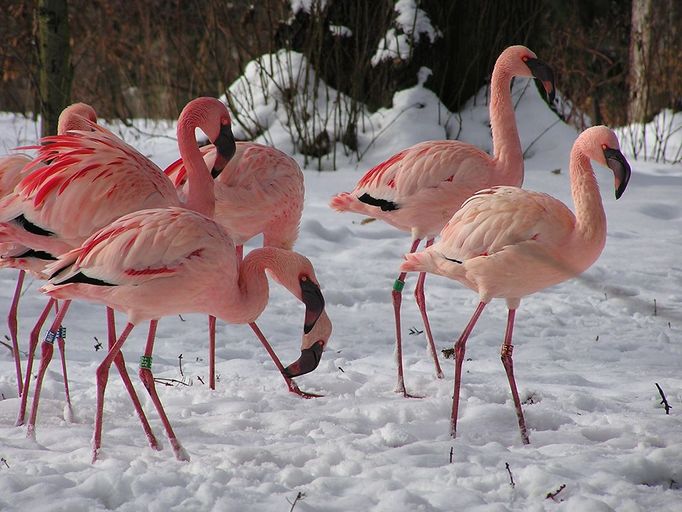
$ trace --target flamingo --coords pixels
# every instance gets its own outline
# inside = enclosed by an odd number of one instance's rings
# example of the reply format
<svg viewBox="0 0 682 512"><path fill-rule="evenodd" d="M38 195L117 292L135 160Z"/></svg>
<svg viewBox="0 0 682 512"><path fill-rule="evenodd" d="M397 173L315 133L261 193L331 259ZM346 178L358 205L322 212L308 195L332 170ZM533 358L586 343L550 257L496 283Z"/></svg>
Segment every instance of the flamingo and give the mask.
<svg viewBox="0 0 682 512"><path fill-rule="evenodd" d="M218 148L213 174L219 173L234 153L234 143L229 114L225 106L215 98L202 97L189 102L181 113L177 127L179 148L188 167L188 188L186 200L182 203L172 183L155 164L110 132L92 122L88 122L89 131L71 131L63 135L43 138L41 147L37 145L38 155L29 168L32 172L19 184L12 195L0 201L0 241L14 241L53 257L80 246L92 233L127 213L148 208L183 205L207 215L213 215L214 200L212 179L202 160L195 138L195 128L200 127ZM38 341L38 332L47 315L45 310L31 338L27 368L29 375ZM50 331L42 349L41 364L50 364L54 334ZM24 384L17 424L23 424L27 400L28 378ZM41 382L38 381L28 431L31 436L34 428ZM135 392L128 381L123 360L119 357L115 362L131 395ZM108 328L113 329L112 312L108 312ZM154 445L153 435L148 431L149 443ZM115 340L110 332L110 344Z"/></svg>
<svg viewBox="0 0 682 512"><path fill-rule="evenodd" d="M258 234L263 233L263 245L291 250L297 238L303 207L305 191L303 174L297 162L287 154L273 147L251 142L237 142L235 154L223 171L214 181L215 201L214 219L228 230L236 245L239 261L243 256L243 244ZM215 390L215 317L209 316L209 388ZM186 171L181 158L163 170L180 190L186 189ZM215 158L216 150L214 146L208 145L201 148L205 163L210 169Z"/></svg>
<svg viewBox="0 0 682 512"><path fill-rule="evenodd" d="M2 243L0 247L0 267L10 267L20 269L15 290L8 314L8 324L15 362L18 391L20 397L23 389L23 380L18 343L18 321L17 317L18 305L27 269L38 276L45 261L39 258L40 254L12 243ZM25 168L33 160L28 155L20 154L13 154L0 158L0 198L7 197L27 174ZM96 113L92 107L84 103L74 103L63 110L59 117L57 130L58 134L63 134L70 130L88 130L87 121L97 122ZM60 336L60 347L63 342Z"/></svg>
<svg viewBox="0 0 682 512"><path fill-rule="evenodd" d="M151 370L151 362L156 324L161 316L191 312L208 313L230 323L248 323L270 354L291 387L304 396L290 378L315 370L331 332L331 324L324 310L324 300L312 265L308 259L292 251L269 247L252 250L240 264L235 244L226 230L216 222L195 212L177 207L150 209L126 215L90 237L82 246L63 255L46 269L53 276L41 290L52 297L68 301L55 320L54 326L62 321L70 300L79 299L97 302L126 313L128 324L97 370L97 403L93 444L93 463L97 458L101 443L103 400L110 366L135 324L150 319L151 327L140 370L140 377L148 391L161 419L170 443L178 460L190 460L173 431L156 391ZM254 322L268 304L268 287L266 270L306 306L301 357L285 369Z"/></svg>
<svg viewBox="0 0 682 512"><path fill-rule="evenodd" d="M523 443L530 443L513 372L512 339L515 313L523 297L576 276L588 269L598 258L605 244L606 232L606 217L591 160L609 168L614 172L616 200L622 196L630 177L630 166L620 151L618 140L613 131L604 126L595 126L583 131L575 142L570 157L570 182L575 214L563 203L549 195L507 186L494 187L480 191L467 200L441 232L439 241L421 252L407 254L400 270L434 273L456 280L478 293L479 303L471 319L455 344L455 377L450 432L455 438L458 410L461 373L466 341L485 306L494 298L505 298L508 309L507 327L501 350L501 358L508 378Z"/></svg>
<svg viewBox="0 0 682 512"><path fill-rule="evenodd" d="M515 120L510 89L512 77L535 77L542 81L550 101L554 100L554 80L552 70L525 46L511 46L504 50L496 61L491 78L490 118L494 151L493 156L472 145L455 140L438 140L419 143L396 154L368 171L360 180L352 192L339 194L331 200L330 206L337 211L349 211L364 214L384 221L400 230L410 232L412 236L411 254L416 251L422 239L426 239L425 247L432 246L435 237L464 201L476 191L496 185L522 186L524 172L522 150ZM410 398L404 385L400 310L406 274L401 272L393 285L392 296L394 309L396 336L396 358L398 377L396 391ZM437 377L442 378L443 374L439 363L427 314L424 292L425 272L419 275L415 290L415 298L423 320L429 349L434 362Z"/></svg>

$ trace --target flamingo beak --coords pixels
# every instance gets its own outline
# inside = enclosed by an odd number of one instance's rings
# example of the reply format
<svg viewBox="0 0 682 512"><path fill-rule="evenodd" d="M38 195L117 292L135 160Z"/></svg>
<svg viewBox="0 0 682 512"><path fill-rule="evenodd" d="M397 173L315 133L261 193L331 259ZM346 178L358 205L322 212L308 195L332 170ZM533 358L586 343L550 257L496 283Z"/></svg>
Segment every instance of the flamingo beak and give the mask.
<svg viewBox="0 0 682 512"><path fill-rule="evenodd" d="M301 287L302 296L302 300L306 307L304 326L304 334L309 334L322 314L325 306L324 298L318 285L306 277L302 277L299 282ZM317 340L312 346L301 350L301 355L299 359L284 369L284 375L290 378L309 373L316 369L320 362L325 343L323 340Z"/></svg>
<svg viewBox="0 0 682 512"><path fill-rule="evenodd" d="M616 199L619 199L627 187L631 174L631 170L627 161L621 152L616 149L607 148L603 150L607 166L613 171L615 180L615 195Z"/></svg>
<svg viewBox="0 0 682 512"><path fill-rule="evenodd" d="M317 368L321 359L324 347L324 341L318 340L312 347L301 350L301 355L299 359L284 369L284 375L287 377L292 378L312 372Z"/></svg>
<svg viewBox="0 0 682 512"><path fill-rule="evenodd" d="M229 161L234 155L236 151L236 144L233 133L232 134L230 123L222 125L218 136L213 143L216 148L216 156L213 168L211 174L214 179L219 176Z"/></svg>
<svg viewBox="0 0 682 512"><path fill-rule="evenodd" d="M555 97L555 82L553 70L548 64L536 58L532 58L525 61L526 64L535 78L541 81L546 92L549 103L553 104Z"/></svg>

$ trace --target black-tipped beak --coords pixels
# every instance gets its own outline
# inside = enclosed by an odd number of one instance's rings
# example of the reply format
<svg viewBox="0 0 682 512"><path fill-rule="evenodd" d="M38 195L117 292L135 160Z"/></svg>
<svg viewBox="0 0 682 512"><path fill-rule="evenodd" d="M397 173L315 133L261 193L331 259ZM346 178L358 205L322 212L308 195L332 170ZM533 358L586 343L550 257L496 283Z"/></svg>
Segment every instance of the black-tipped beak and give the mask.
<svg viewBox="0 0 682 512"><path fill-rule="evenodd" d="M615 180L615 195L616 199L619 199L627 187L631 174L631 170L629 165L623 154L618 149L604 148L604 154L606 161L608 167L613 171Z"/></svg>
<svg viewBox="0 0 682 512"><path fill-rule="evenodd" d="M321 359L324 347L324 342L319 339L312 347L302 350L300 358L283 370L286 377L292 378L309 373L316 369Z"/></svg>
<svg viewBox="0 0 682 512"><path fill-rule="evenodd" d="M211 174L214 179L218 177L229 161L234 155L236 151L236 143L229 124L225 124L221 126L219 135L213 143L216 148L216 157Z"/></svg>
<svg viewBox="0 0 682 512"><path fill-rule="evenodd" d="M322 313L325 306L324 298L318 285L307 279L301 279L300 284L302 292L302 300L306 307L304 325L304 333L308 334L312 329Z"/></svg>
<svg viewBox="0 0 682 512"><path fill-rule="evenodd" d="M536 58L532 58L525 61L526 64L535 78L541 81L546 92L550 104L554 102L555 96L555 82L553 70L548 64Z"/></svg>

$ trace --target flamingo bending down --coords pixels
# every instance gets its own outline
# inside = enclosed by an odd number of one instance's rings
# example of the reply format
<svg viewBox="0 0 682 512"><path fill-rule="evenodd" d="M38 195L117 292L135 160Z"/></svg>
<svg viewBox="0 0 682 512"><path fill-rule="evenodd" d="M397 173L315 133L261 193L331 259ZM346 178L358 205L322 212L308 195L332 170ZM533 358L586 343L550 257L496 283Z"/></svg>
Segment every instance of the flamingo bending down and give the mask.
<svg viewBox="0 0 682 512"><path fill-rule="evenodd" d="M90 237L81 247L65 254L47 269L54 275L42 290L52 297L62 299L82 299L101 303L127 314L128 324L97 370L97 408L93 441L93 462L101 445L103 400L109 368L135 324L150 319L152 325L142 361L140 375L156 407L177 458L183 460L188 458L173 431L157 395L151 370L151 362L156 322L162 316L191 312L208 313L230 323L248 323L271 355L292 390L299 390L290 378L315 370L331 332L331 324L324 310L324 301L311 262L296 252L273 248L254 249L239 264L234 242L224 228L204 216L182 208L173 207L141 211L127 215ZM268 285L265 270L306 305L301 358L287 368L283 367L254 322L268 304Z"/></svg>
<svg viewBox="0 0 682 512"><path fill-rule="evenodd" d="M467 326L455 345L455 380L450 435L455 436L458 411L461 371L467 339L486 304L494 298L506 298L509 312L501 356L509 382L523 442L527 444L529 440L513 373L512 348L512 335L515 313L523 297L576 276L586 270L599 256L605 244L606 232L606 218L597 182L590 160L609 167L614 173L617 199L622 195L629 181L630 167L620 151L617 137L608 127L599 126L586 129L574 143L570 159L570 179L575 215L560 201L546 194L524 190L514 187L497 187L480 191L468 200L444 228L439 241L424 251L408 254L400 270L426 272L445 276L458 281L479 294L480 302Z"/></svg>
<svg viewBox="0 0 682 512"><path fill-rule="evenodd" d="M234 152L234 143L229 114L225 106L215 98L198 98L188 103L181 113L177 127L179 149L186 163L189 180L186 202L182 203L172 183L155 164L106 129L89 121L90 131L70 131L63 135L43 138L41 147L37 145L38 155L29 168L32 172L18 185L14 193L0 202L0 241L15 241L35 250L49 254L53 258L82 244L92 233L125 214L148 208L183 205L207 215L213 215L214 199L212 178L205 166L195 139L195 129L200 127L219 149L214 166L214 175L220 172ZM38 380L28 430L31 436L35 423L39 393L42 382ZM25 380L17 424L23 424L29 383ZM40 327L33 331L29 351L27 374L32 364ZM43 344L41 364L49 364L52 348L50 337ZM117 368L126 371L121 359L117 359ZM44 323L47 313L40 317Z"/></svg>
<svg viewBox="0 0 682 512"><path fill-rule="evenodd" d="M292 250L297 238L303 207L305 190L303 173L295 160L283 152L273 147L251 142L237 142L235 154L223 171L214 181L215 201L214 220L227 229L237 246L238 259L242 260L244 243L258 234L263 233L263 246ZM215 317L209 317L209 387L215 390ZM184 191L186 187L186 171L181 158L163 170L174 182L176 188ZM216 152L215 146L208 145L201 148L207 167L212 167Z"/></svg>
<svg viewBox="0 0 682 512"><path fill-rule="evenodd" d="M422 239L426 239L427 249L433 243L434 238L467 198L479 190L497 185L522 186L524 172L522 150L515 120L510 89L512 77L534 77L542 80L551 102L554 97L554 83L552 70L525 46L511 46L503 51L496 61L491 78L490 118L494 150L493 157L473 145L454 140L425 141L401 151L368 171L360 180L351 193L341 193L332 199L330 206L336 210L356 212L380 219L401 230L411 232L412 238L411 254L416 251ZM398 374L397 391L407 397L403 374L400 310L406 273L401 272L394 284L392 293L396 331L396 354ZM415 298L421 313L430 350L438 378L442 376L427 314L424 292L425 273L421 272L415 290Z"/></svg>
<svg viewBox="0 0 682 512"><path fill-rule="evenodd" d="M39 275L42 268L46 262L41 255L22 246L5 242L0 245L0 268L15 268L20 269L15 290L8 314L8 327L14 355L18 390L18 396L22 396L23 388L23 381L18 343L18 304L22 289L26 271ZM0 199L10 195L27 173L26 167L33 160L28 155L20 154L15 154L0 158ZM63 134L70 130L88 130L87 121L97 122L95 110L89 105L82 103L75 103L65 108L59 116L57 130L57 134ZM63 349L63 340L61 335L58 340L59 347ZM65 376L65 388L68 402L68 382ZM65 364L62 350L62 363Z"/></svg>

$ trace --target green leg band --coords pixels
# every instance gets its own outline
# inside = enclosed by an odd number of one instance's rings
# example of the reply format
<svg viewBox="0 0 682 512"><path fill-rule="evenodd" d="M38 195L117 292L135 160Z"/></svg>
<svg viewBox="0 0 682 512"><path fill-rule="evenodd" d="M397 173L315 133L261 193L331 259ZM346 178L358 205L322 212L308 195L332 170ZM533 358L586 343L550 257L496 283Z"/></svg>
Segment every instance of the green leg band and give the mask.
<svg viewBox="0 0 682 512"><path fill-rule="evenodd" d="M144 356L144 355L140 357L140 369L144 369L151 370L152 364L152 357L150 356Z"/></svg>
<svg viewBox="0 0 682 512"><path fill-rule="evenodd" d="M405 284L404 282L398 279L394 282L393 289L393 290L398 292L402 292L403 289Z"/></svg>

